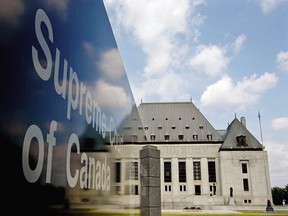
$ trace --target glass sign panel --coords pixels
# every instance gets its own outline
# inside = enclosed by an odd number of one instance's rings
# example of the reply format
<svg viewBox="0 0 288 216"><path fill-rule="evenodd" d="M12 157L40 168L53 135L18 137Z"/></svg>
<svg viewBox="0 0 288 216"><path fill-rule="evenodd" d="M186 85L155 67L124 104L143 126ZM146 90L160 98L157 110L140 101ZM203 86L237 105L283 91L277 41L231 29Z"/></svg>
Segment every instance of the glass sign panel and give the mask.
<svg viewBox="0 0 288 216"><path fill-rule="evenodd" d="M124 126L128 124L131 118L140 120L133 96L121 58L110 25L103 2L99 0L89 1L22 1L7 1L0 11L0 113L0 139L3 156L2 185L5 189L3 207L18 208L20 211L40 215L50 209L52 216L55 209L81 208L90 205L96 208L113 204L111 197L115 192L114 186L115 173L114 160L121 152L116 147L131 142L136 134L129 134L129 130L125 131Z"/></svg>

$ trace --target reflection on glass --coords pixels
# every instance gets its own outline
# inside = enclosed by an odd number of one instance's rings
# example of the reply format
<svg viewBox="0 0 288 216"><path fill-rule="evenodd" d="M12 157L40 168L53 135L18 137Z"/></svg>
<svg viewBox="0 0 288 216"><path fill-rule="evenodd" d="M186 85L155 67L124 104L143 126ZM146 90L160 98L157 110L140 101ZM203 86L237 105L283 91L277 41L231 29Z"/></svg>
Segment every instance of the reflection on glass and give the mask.
<svg viewBox="0 0 288 216"><path fill-rule="evenodd" d="M137 134L133 134L127 129L132 125L141 125L140 119L121 58L102 1L61 1L52 3L48 1L23 1L16 4L12 1L7 1L5 16L0 16L0 50L1 54L0 67L0 140L3 152L8 155L9 160L2 163L5 175L4 184L10 186L4 194L4 206L14 206L30 214L41 214L51 210L51 215L56 214L55 209L70 209L87 206L94 208L99 208L110 205L117 206L121 205L113 200L113 196L118 196L117 186L115 182L115 157L121 155L121 145L133 143L137 139L145 139L142 130Z"/></svg>

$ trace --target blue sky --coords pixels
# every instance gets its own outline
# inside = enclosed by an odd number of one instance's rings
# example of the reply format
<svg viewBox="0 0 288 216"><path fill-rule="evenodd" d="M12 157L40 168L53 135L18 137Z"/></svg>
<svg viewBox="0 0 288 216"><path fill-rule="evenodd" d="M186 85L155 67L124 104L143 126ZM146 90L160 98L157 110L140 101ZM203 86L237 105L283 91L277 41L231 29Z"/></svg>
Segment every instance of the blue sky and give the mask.
<svg viewBox="0 0 288 216"><path fill-rule="evenodd" d="M262 130L263 144L268 153L270 171L271 185L282 187L288 184L288 143L287 139L288 125L288 7L288 0L243 0L239 1L223 0L147 0L143 1L127 0L104 0L105 5L122 59L137 105L142 102L192 101L200 110L216 129L225 129L234 118L246 117L247 127L257 139L261 142L260 123ZM260 111L260 121L258 117Z"/></svg>

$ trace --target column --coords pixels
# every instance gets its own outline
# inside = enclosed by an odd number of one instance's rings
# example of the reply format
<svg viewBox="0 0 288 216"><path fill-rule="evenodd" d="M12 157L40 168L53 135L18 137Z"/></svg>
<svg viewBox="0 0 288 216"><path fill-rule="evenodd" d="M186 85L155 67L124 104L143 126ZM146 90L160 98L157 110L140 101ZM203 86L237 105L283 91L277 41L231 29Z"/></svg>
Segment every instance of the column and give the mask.
<svg viewBox="0 0 288 216"><path fill-rule="evenodd" d="M140 204L141 204L140 213L141 216L161 216L161 194L160 183L161 185L160 178L160 150L157 149L157 147L150 145L145 145L140 151L140 164L141 168L140 173L141 195Z"/></svg>
<svg viewBox="0 0 288 216"><path fill-rule="evenodd" d="M208 168L208 162L207 158L201 158L201 166L202 188L202 195L205 195L209 196L210 189L209 186Z"/></svg>

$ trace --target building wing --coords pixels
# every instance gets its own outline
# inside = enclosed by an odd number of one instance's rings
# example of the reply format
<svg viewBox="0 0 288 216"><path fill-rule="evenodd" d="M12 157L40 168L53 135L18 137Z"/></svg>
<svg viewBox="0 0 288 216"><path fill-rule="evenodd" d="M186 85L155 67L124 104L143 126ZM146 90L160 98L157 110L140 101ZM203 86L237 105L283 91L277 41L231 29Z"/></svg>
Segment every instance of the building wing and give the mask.
<svg viewBox="0 0 288 216"><path fill-rule="evenodd" d="M223 150L263 150L263 145L250 133L246 127L245 119L246 118L242 117L240 122L236 117L232 122L229 126L228 126L226 134L223 145L221 146L220 151Z"/></svg>

